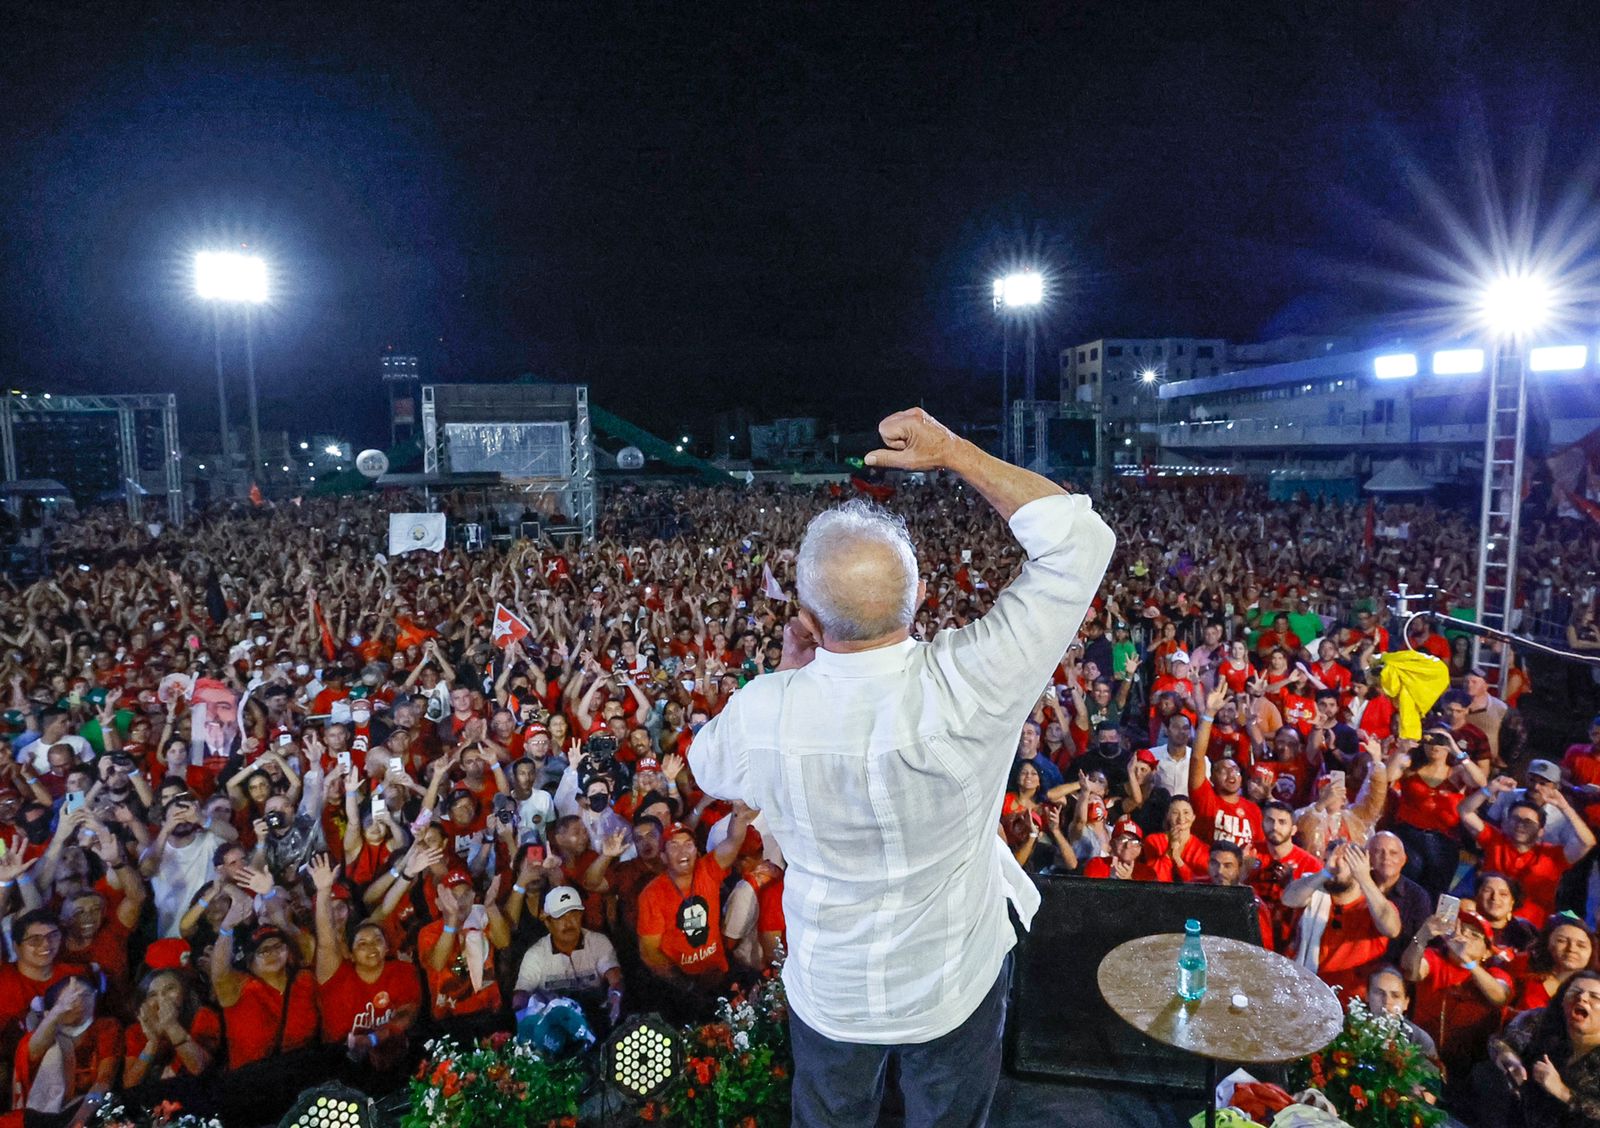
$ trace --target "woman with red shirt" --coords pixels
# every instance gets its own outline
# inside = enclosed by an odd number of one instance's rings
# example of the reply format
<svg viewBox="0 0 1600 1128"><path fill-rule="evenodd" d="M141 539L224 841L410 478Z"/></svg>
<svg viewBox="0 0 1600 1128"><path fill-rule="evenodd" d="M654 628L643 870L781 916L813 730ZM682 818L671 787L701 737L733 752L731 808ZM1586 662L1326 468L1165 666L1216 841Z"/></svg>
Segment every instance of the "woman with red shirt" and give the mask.
<svg viewBox="0 0 1600 1128"><path fill-rule="evenodd" d="M1435 728L1424 734L1423 741L1411 753L1399 752L1391 759L1388 771L1399 797L1393 829L1406 848L1408 857L1404 873L1435 897L1448 890L1460 860L1459 807L1464 796L1486 785L1481 769L1461 752L1447 731Z"/></svg>
<svg viewBox="0 0 1600 1128"><path fill-rule="evenodd" d="M404 1066L409 1052L409 1032L420 1011L421 995L416 966L389 959L389 944L383 927L370 919L356 924L350 942L350 959L344 959L332 908L335 868L325 854L312 858L308 868L316 889L316 971L322 1015L322 1038L325 1045L342 1045L351 1061L378 1073L389 1073Z"/></svg>
<svg viewBox="0 0 1600 1128"><path fill-rule="evenodd" d="M1561 986L1578 971L1595 969L1595 944L1593 935L1576 915L1565 912L1548 917L1528 955L1515 961L1511 969L1516 981L1512 1011L1520 1011L1544 1006L1559 993Z"/></svg>
<svg viewBox="0 0 1600 1128"><path fill-rule="evenodd" d="M1204 842L1192 834L1195 813L1191 803L1186 796L1172 796L1165 817L1164 832L1153 833L1145 839L1140 867L1135 871L1136 878L1168 882L1186 883L1207 878L1210 851Z"/></svg>
<svg viewBox="0 0 1600 1128"><path fill-rule="evenodd" d="M151 1107L167 1099L178 1099L187 1106L189 1092L184 1083L205 1074L221 1052L222 1034L220 1017L212 1008L201 1006L186 974L174 968L151 972L141 984L136 1021L126 1029L121 1088L137 1092L136 1102L142 1107Z"/></svg>
<svg viewBox="0 0 1600 1128"><path fill-rule="evenodd" d="M21 1112L23 1128L53 1128L84 1125L115 1084L121 1050L120 1025L111 1017L96 1017L96 985L88 976L74 975L57 982L42 998L43 1013L17 1046L13 1065L12 1108Z"/></svg>
<svg viewBox="0 0 1600 1128"><path fill-rule="evenodd" d="M1236 640L1230 644L1228 656L1219 665L1217 669L1219 678L1227 684L1233 695L1246 694L1248 683L1258 677L1258 672L1249 659L1248 648L1243 641Z"/></svg>
<svg viewBox="0 0 1600 1128"><path fill-rule="evenodd" d="M289 1052L311 1047L317 1028L316 990L312 977L295 966L292 947L283 931L269 927L259 928L249 937L244 972L235 967L235 930L253 913L250 897L235 894L213 947L210 971L214 997L223 1010L226 1033L227 1067L232 1072L260 1062L274 1067Z"/></svg>

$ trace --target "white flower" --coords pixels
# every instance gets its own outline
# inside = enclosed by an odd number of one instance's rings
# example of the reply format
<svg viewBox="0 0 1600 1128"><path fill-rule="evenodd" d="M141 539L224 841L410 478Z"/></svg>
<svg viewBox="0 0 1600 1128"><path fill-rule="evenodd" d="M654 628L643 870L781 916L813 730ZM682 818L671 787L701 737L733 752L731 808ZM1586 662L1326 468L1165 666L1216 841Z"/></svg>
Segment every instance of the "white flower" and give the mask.
<svg viewBox="0 0 1600 1128"><path fill-rule="evenodd" d="M744 1031L739 1031L733 1035L732 1042L735 1049L742 1052L748 1050L750 1046L749 1034Z"/></svg>

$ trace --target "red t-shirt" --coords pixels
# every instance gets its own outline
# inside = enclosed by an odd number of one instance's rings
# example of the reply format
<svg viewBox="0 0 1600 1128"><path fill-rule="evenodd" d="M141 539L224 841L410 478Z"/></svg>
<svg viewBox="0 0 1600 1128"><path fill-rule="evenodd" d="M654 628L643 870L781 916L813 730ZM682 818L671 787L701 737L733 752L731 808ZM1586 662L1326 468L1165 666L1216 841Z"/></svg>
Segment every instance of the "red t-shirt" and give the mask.
<svg viewBox="0 0 1600 1128"><path fill-rule="evenodd" d="M1219 666L1219 673L1234 695L1246 693L1248 681L1257 676L1257 671L1252 664L1247 661L1243 665L1235 666L1231 659L1225 659Z"/></svg>
<svg viewBox="0 0 1600 1128"><path fill-rule="evenodd" d="M727 872L712 854L705 854L696 862L688 894L682 893L668 874L663 874L651 882L639 897L639 937L658 937L662 955L689 976L717 976L727 974L729 967L720 930L721 904L720 886Z"/></svg>
<svg viewBox="0 0 1600 1128"><path fill-rule="evenodd" d="M1449 786L1448 782L1438 787L1430 786L1415 773L1405 775L1396 787L1399 799L1395 815L1396 821L1424 830L1451 834L1460 824L1458 809L1463 797L1462 793Z"/></svg>
<svg viewBox="0 0 1600 1128"><path fill-rule="evenodd" d="M1546 917L1554 911L1557 888L1562 875L1570 866L1563 848L1555 844L1537 843L1525 852L1518 852L1504 833L1494 826L1485 826L1476 840L1485 852L1480 870L1495 871L1515 877L1521 883L1524 895L1521 915L1537 926L1542 926Z"/></svg>
<svg viewBox="0 0 1600 1128"><path fill-rule="evenodd" d="M197 1010L187 1032L191 1039L203 1047L214 1061L222 1044L221 1020L217 1012L208 1007L202 1007ZM146 1076L153 1079L169 1078L188 1071L182 1059L172 1052L169 1047L164 1047L159 1068L152 1063L152 1072ZM126 1028L125 1035L125 1057L134 1058L143 1052L148 1043L142 1026L136 1021Z"/></svg>
<svg viewBox="0 0 1600 1128"><path fill-rule="evenodd" d="M1587 743L1578 743L1568 747L1561 762L1563 770L1577 786L1600 784L1600 750ZM1584 820L1592 827L1600 825L1600 800L1583 804L1579 809Z"/></svg>
<svg viewBox="0 0 1600 1128"><path fill-rule="evenodd" d="M1259 807L1252 801L1242 796L1229 800L1218 796L1209 780L1203 780L1198 788L1191 789L1190 799L1197 815L1192 832L1208 845L1220 838L1238 844L1247 854L1263 837L1262 817Z"/></svg>
<svg viewBox="0 0 1600 1128"><path fill-rule="evenodd" d="M1284 723L1296 729L1304 739L1309 733L1316 716L1314 699L1297 694L1285 688L1277 696L1277 703L1283 715Z"/></svg>
<svg viewBox="0 0 1600 1128"><path fill-rule="evenodd" d="M1081 872L1084 878L1105 879L1112 878L1113 874L1111 859L1103 857L1096 857L1086 862ZM1136 864L1131 876L1131 880L1158 880L1147 873L1141 873L1141 866Z"/></svg>
<svg viewBox="0 0 1600 1128"><path fill-rule="evenodd" d="M371 984L361 978L352 962L346 960L330 979L319 986L322 1040L326 1043L343 1043L351 1033L372 1033L392 1020L399 1008L422 1003L416 966L392 960L386 962L377 980Z"/></svg>
<svg viewBox="0 0 1600 1128"><path fill-rule="evenodd" d="M1324 663L1319 661L1309 667L1311 671L1326 687L1340 691L1341 702L1347 697L1352 685L1352 677L1348 668L1336 661Z"/></svg>
<svg viewBox="0 0 1600 1128"><path fill-rule="evenodd" d="M1263 930L1263 945L1281 953L1289 950L1296 910L1282 905L1282 894L1287 885L1299 877L1322 869L1322 863L1316 856L1293 844L1284 858L1273 858L1264 840L1256 848L1255 856L1258 864L1248 880L1265 907L1265 916L1269 927Z"/></svg>
<svg viewBox="0 0 1600 1128"><path fill-rule="evenodd" d="M1501 1026L1502 1008L1490 1004L1472 981L1473 973L1430 947L1422 954L1429 973L1425 979L1415 985L1414 1022L1434 1038L1441 1059L1447 1062L1465 1063L1485 1056L1489 1037ZM1493 977L1511 987L1511 977L1504 969L1485 965L1485 970Z"/></svg>
<svg viewBox="0 0 1600 1128"><path fill-rule="evenodd" d="M1149 880L1180 883L1200 880L1208 876L1210 848L1192 832L1181 849L1179 862L1175 863L1168 855L1169 836L1162 831L1148 836L1144 842L1141 864L1149 870Z"/></svg>
<svg viewBox="0 0 1600 1128"><path fill-rule="evenodd" d="M44 995L55 983L73 973L78 968L58 960L50 976L43 980L35 980L23 975L14 963L0 963L0 1045L13 1044L21 1032L20 1024L35 999Z"/></svg>
<svg viewBox="0 0 1600 1128"><path fill-rule="evenodd" d="M1358 895L1355 899L1342 905L1335 901L1331 905L1329 919L1323 931L1320 943L1318 977L1339 992L1343 1000L1364 996L1366 978L1374 964L1383 959L1391 941L1379 932L1363 896Z"/></svg>
<svg viewBox="0 0 1600 1128"><path fill-rule="evenodd" d="M314 975L300 971L289 984L287 1005L283 994L254 975L246 975L239 1000L224 1010L229 1069L235 1069L279 1053L299 1049L309 1044L315 1036L318 1024L317 993Z"/></svg>
<svg viewBox="0 0 1600 1128"><path fill-rule="evenodd" d="M1385 695L1380 694L1375 697L1367 699L1357 725L1361 732L1370 734L1382 740L1387 738L1392 734L1395 709L1393 702Z"/></svg>
<svg viewBox="0 0 1600 1128"><path fill-rule="evenodd" d="M444 927L444 920L435 920L424 926L418 934L416 945L419 965L423 967L429 986L429 1007L434 1018L443 1019L495 1010L500 1006L501 996L494 965L495 946L491 940L486 945L481 989L474 991L469 973L465 965L466 951L462 933L456 934L450 963L442 970L436 970L425 961L437 943Z"/></svg>

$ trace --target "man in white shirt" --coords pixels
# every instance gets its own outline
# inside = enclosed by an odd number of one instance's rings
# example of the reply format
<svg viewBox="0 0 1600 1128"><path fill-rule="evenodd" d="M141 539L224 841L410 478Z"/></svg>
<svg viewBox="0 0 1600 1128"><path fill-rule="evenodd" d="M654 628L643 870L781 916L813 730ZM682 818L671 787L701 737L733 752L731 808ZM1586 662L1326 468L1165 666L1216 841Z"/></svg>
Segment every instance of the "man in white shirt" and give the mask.
<svg viewBox="0 0 1600 1128"><path fill-rule="evenodd" d="M793 1116L795 1124L874 1125L886 1067L896 1059L908 1124L982 1124L998 1078L1011 949L1016 942L1007 902L1025 927L1039 904L1038 894L996 832L1015 738L1083 619L1113 550L1114 536L1083 498L984 453L917 409L893 414L879 425L886 447L868 454L868 465L912 471L951 470L993 505L1031 557L985 618L922 644L908 637L915 611L925 598L914 549L901 521L858 501L824 513L809 525L797 557L799 615L788 623L780 671L753 680L697 734L688 756L696 781L710 794L761 809L788 862L784 902L790 948L784 970L794 1055Z"/></svg>
<svg viewBox="0 0 1600 1128"><path fill-rule="evenodd" d="M1189 761L1193 744L1193 729L1187 717L1178 714L1168 719L1166 726L1166 742L1149 749L1155 759L1154 769L1155 783L1151 786L1159 786L1173 796L1188 796Z"/></svg>
<svg viewBox="0 0 1600 1128"><path fill-rule="evenodd" d="M179 922L194 898L215 875L215 854L225 840L202 826L202 816L193 795L181 795L169 804L160 832L140 858L140 871L150 881L157 914L157 935L163 938L179 936Z"/></svg>
<svg viewBox="0 0 1600 1128"><path fill-rule="evenodd" d="M569 886L555 886L544 896L542 920L549 933L530 947L522 959L513 990L513 1010L522 1010L531 995L568 996L583 1004L597 1004L604 991L609 1021L614 1025L621 1013L623 979L614 947L606 935L582 928L583 901L577 890Z"/></svg>

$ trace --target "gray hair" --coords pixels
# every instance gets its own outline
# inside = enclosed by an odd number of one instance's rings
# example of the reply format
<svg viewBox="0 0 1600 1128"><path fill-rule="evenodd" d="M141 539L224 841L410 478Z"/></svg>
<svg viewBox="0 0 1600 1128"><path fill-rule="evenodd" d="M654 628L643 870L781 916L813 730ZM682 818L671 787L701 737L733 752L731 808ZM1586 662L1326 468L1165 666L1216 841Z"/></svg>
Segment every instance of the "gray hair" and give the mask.
<svg viewBox="0 0 1600 1128"><path fill-rule="evenodd" d="M909 627L915 614L919 574L917 558L903 519L867 501L853 500L817 515L808 525L797 555L797 586L799 602L816 617L827 637L840 641L870 641ZM877 570L867 577L851 567L852 559L864 549L877 557L887 550L897 565L892 571Z"/></svg>

